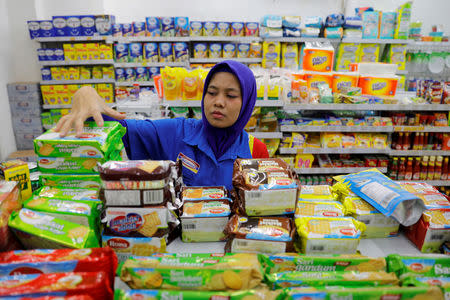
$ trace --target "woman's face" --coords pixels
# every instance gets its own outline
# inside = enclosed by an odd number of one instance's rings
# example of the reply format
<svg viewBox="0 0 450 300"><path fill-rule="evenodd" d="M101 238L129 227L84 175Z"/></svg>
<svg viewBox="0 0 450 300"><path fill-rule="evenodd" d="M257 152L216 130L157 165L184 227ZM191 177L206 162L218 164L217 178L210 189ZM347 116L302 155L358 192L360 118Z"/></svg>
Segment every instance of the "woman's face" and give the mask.
<svg viewBox="0 0 450 300"><path fill-rule="evenodd" d="M213 126L219 128L224 128L232 126L238 119L242 105L242 96L239 82L235 75L227 72L218 72L213 75L206 92L204 99L204 113L209 123Z"/></svg>

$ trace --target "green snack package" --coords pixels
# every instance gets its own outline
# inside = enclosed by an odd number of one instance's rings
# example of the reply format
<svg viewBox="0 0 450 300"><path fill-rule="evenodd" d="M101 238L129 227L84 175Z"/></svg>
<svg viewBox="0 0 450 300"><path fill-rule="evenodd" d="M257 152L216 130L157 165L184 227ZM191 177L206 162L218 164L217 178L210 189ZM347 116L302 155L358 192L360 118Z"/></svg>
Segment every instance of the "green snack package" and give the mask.
<svg viewBox="0 0 450 300"><path fill-rule="evenodd" d="M189 108L187 107L171 107L170 110L173 114L175 118L182 117L187 118L189 113Z"/></svg>
<svg viewBox="0 0 450 300"><path fill-rule="evenodd" d="M92 248L99 247L99 243L94 231L88 227L61 219L25 208L22 208L20 211L12 213L9 220L8 225L14 232L26 249L45 248L49 249L68 248Z"/></svg>
<svg viewBox="0 0 450 300"><path fill-rule="evenodd" d="M450 277L443 277L445 276L437 277L417 277L417 275L410 275L402 279L402 286L406 286L425 287L437 286L441 287L441 288L446 296L450 295Z"/></svg>
<svg viewBox="0 0 450 300"><path fill-rule="evenodd" d="M392 254L387 256L386 261L387 259L388 272L394 272L400 278L406 277L407 275L426 276L432 277L439 276L450 276L450 258L442 255L428 256L419 257L409 256L401 256L397 254Z"/></svg>
<svg viewBox="0 0 450 300"><path fill-rule="evenodd" d="M40 174L39 179L41 185L44 186L56 187L69 188L93 188L100 189L101 185L101 180L99 175L91 174Z"/></svg>
<svg viewBox="0 0 450 300"><path fill-rule="evenodd" d="M35 151L39 156L48 157L76 157L99 158L110 158L117 157L123 147L121 140L126 130L120 123L116 122L106 121L103 127L97 127L96 122L85 122L82 137L76 138L74 130L70 131L65 137L60 137L59 132L55 132L52 128L34 140Z"/></svg>
<svg viewBox="0 0 450 300"><path fill-rule="evenodd" d="M154 290L126 290L116 289L114 300L126 300L145 299L160 300L172 299L195 300L225 299L240 300L265 299L270 300L275 299L282 291L269 291L264 289L254 290L250 290L231 292L205 291L194 291Z"/></svg>
<svg viewBox="0 0 450 300"><path fill-rule="evenodd" d="M44 186L36 192L36 196L43 198L53 198L61 200L78 200L95 201L99 201L99 189L89 188L91 189L65 188Z"/></svg>
<svg viewBox="0 0 450 300"><path fill-rule="evenodd" d="M408 39L409 31L409 26L411 17L412 1L408 1L402 5L397 9L397 17L395 31L394 35L394 39Z"/></svg>
<svg viewBox="0 0 450 300"><path fill-rule="evenodd" d="M394 273L387 273L383 271L373 272L340 271L338 272L311 272L293 271L289 272L275 273L266 275L268 285L274 289L299 286L342 286L347 287L368 286L391 285L398 285L398 280Z"/></svg>
<svg viewBox="0 0 450 300"><path fill-rule="evenodd" d="M44 112L42 113L41 114L41 119L43 127L47 129L51 128L54 125L51 114L50 112Z"/></svg>
<svg viewBox="0 0 450 300"><path fill-rule="evenodd" d="M51 109L50 112L53 125L54 124L55 124L60 120L62 116L61 109Z"/></svg>
<svg viewBox="0 0 450 300"><path fill-rule="evenodd" d="M429 299L438 300L445 300L442 291L437 287L396 287L384 286L382 287L345 288L334 289L320 288L288 288L284 290L282 296L277 299L298 300L303 300L307 299L322 300L342 299L361 300L399 299L404 300L425 300Z"/></svg>
<svg viewBox="0 0 450 300"><path fill-rule="evenodd" d="M277 273L289 271L314 272L335 271L354 271L365 272L386 271L386 262L384 258L374 258L358 255L341 255L337 254L331 255L310 256L295 254L287 254L272 255L268 257L266 272L271 273Z"/></svg>
<svg viewBox="0 0 450 300"><path fill-rule="evenodd" d="M97 164L103 164L106 160L102 158L91 158L69 157L39 157L37 161L39 169L42 173L81 173L98 173L98 168ZM114 158L111 158L111 160L121 160L119 156Z"/></svg>
<svg viewBox="0 0 450 300"><path fill-rule="evenodd" d="M32 198L24 203L24 207L36 211L42 212L48 215L68 221L90 227L95 230L98 235L99 232L99 226L100 222L99 213L102 208L102 203L100 202L78 200L76 201L54 199L42 198Z"/></svg>
<svg viewBox="0 0 450 300"><path fill-rule="evenodd" d="M171 289L221 291L228 290L244 290L254 288L260 284L263 278L262 268L259 262L259 258L257 254L248 254L240 253L218 257L178 257L174 258L164 257L139 257L127 259L119 271L121 279L132 288L143 289Z"/></svg>

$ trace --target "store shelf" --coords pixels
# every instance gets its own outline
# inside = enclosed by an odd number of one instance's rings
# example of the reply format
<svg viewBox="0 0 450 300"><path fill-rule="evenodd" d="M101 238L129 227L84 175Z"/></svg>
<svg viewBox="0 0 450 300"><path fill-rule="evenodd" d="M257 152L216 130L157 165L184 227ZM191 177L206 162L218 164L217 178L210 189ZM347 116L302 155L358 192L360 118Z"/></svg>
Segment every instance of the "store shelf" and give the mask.
<svg viewBox="0 0 450 300"><path fill-rule="evenodd" d="M113 79L89 79L87 80L56 80L40 81L40 85L51 85L70 84L90 84L109 83L115 83L115 80Z"/></svg>
<svg viewBox="0 0 450 300"><path fill-rule="evenodd" d="M132 113L137 112L149 112L160 108L158 107L162 104L158 102L157 102L141 100L122 100L116 104L116 110L122 112L128 112Z"/></svg>
<svg viewBox="0 0 450 300"><path fill-rule="evenodd" d="M258 107L283 107L284 103L283 101L277 100L257 100L255 106Z"/></svg>
<svg viewBox="0 0 450 300"><path fill-rule="evenodd" d="M297 125L283 125L280 127L280 131L285 132L393 132L393 126L335 126L331 125L319 126L311 126L307 125L303 126Z"/></svg>
<svg viewBox="0 0 450 300"><path fill-rule="evenodd" d="M135 37L114 37L111 39L115 42L123 43L144 42L189 42L191 38L187 37L159 37L141 36L137 36Z"/></svg>
<svg viewBox="0 0 450 300"><path fill-rule="evenodd" d="M237 61L243 63L261 63L263 59L259 58L197 58L199 59L194 58L190 58L189 62L192 63L216 63L221 62L225 60L232 60Z"/></svg>
<svg viewBox="0 0 450 300"><path fill-rule="evenodd" d="M371 167L352 167L344 168L346 167L338 168L323 168L319 167L315 168L298 168L294 169L296 173L302 174L345 174L358 172L362 171L373 168ZM378 167L380 168L377 168L380 172L384 173L388 172L386 167L382 168Z"/></svg>
<svg viewBox="0 0 450 300"><path fill-rule="evenodd" d="M248 132L248 134L254 136L255 138L262 139L281 139L282 137L282 133L280 132Z"/></svg>
<svg viewBox="0 0 450 300"><path fill-rule="evenodd" d="M393 131L396 132L450 132L450 126L393 126Z"/></svg>
<svg viewBox="0 0 450 300"><path fill-rule="evenodd" d="M283 42L299 43L308 42L324 42L337 43L341 42L341 39L331 39L320 37L272 37L268 38L263 38L264 41Z"/></svg>
<svg viewBox="0 0 450 300"><path fill-rule="evenodd" d="M295 110L366 110L389 111L450 111L450 104L288 104L284 106L284 109Z"/></svg>
<svg viewBox="0 0 450 300"><path fill-rule="evenodd" d="M406 70L397 70L396 73L398 75L407 75L408 73L408 71Z"/></svg>
<svg viewBox="0 0 450 300"><path fill-rule="evenodd" d="M189 65L189 61L184 61L186 62L157 62L159 63L153 62L135 62L119 63L115 62L114 65L115 68L139 67L163 67L167 66L172 67L188 67Z"/></svg>
<svg viewBox="0 0 450 300"><path fill-rule="evenodd" d="M139 84L141 86L152 86L154 85L154 81L133 81L131 82L116 82L115 85L118 86L133 86L135 84Z"/></svg>
<svg viewBox="0 0 450 300"><path fill-rule="evenodd" d="M310 154L389 154L389 149L363 149L351 148L347 149L341 148L301 148L297 149L287 148L279 148L279 154L295 154L299 153Z"/></svg>
<svg viewBox="0 0 450 300"><path fill-rule="evenodd" d="M388 153L392 156L436 156L440 155L442 156L446 156L450 155L450 151L448 150L393 150L391 149Z"/></svg>
<svg viewBox="0 0 450 300"><path fill-rule="evenodd" d="M342 43L368 43L387 44L409 44L413 41L410 40L396 39L367 39L361 38L363 39L355 38L343 38L342 41Z"/></svg>
<svg viewBox="0 0 450 300"><path fill-rule="evenodd" d="M414 41L410 43L407 48L409 50L436 50L441 48L450 49L450 42L428 42Z"/></svg>
<svg viewBox="0 0 450 300"><path fill-rule="evenodd" d="M203 42L201 41L208 42L218 41L225 42L237 42L246 43L257 42L261 41L261 37L245 36L192 36L188 38L190 39L188 40L195 42Z"/></svg>
<svg viewBox="0 0 450 300"><path fill-rule="evenodd" d="M60 66L81 65L99 65L110 64L114 64L114 60L102 59L104 60L89 60L59 61L39 61L40 66Z"/></svg>
<svg viewBox="0 0 450 300"><path fill-rule="evenodd" d="M103 41L112 42L112 37L110 36L75 36L73 37L41 37L33 39L34 41L41 42L61 42L80 41Z"/></svg>
<svg viewBox="0 0 450 300"><path fill-rule="evenodd" d="M45 109L64 109L71 108L72 106L71 104L61 105L48 105L49 104L41 106L43 107L41 108ZM108 106L113 107L117 104L115 103L107 103Z"/></svg>
<svg viewBox="0 0 450 300"><path fill-rule="evenodd" d="M418 182L422 182L427 183L433 186L450 186L450 180L419 180L413 181L415 180L411 180L409 181Z"/></svg>
<svg viewBox="0 0 450 300"><path fill-rule="evenodd" d="M163 105L171 107L200 107L201 105L201 101L199 100L164 100L162 104ZM255 106L258 107L282 107L283 105L283 101L273 100L257 100Z"/></svg>

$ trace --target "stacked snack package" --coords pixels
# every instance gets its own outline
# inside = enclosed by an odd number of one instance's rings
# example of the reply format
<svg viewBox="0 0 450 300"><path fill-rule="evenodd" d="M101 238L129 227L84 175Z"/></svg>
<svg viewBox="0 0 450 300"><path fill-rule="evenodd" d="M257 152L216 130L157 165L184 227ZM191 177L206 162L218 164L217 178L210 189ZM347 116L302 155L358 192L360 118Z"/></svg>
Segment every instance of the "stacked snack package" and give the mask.
<svg viewBox="0 0 450 300"><path fill-rule="evenodd" d="M229 216L231 212L230 207L231 199L227 198L227 191L222 185L215 187L183 187L181 193L181 198L183 205L180 216L182 232L182 240L185 242L210 242L223 240L225 237L223 232L228 221Z"/></svg>
<svg viewBox="0 0 450 300"><path fill-rule="evenodd" d="M38 165L43 177L42 181L50 185L42 187L30 199L25 199L24 208L18 212L13 212L8 223L26 249L41 248L57 248L61 247L78 248L98 247L100 235L99 220L103 205L98 196L98 189L84 188L91 186L91 182L98 184L97 163L113 159L120 159L123 146L121 139L125 132L124 128L116 122L105 122L104 127L97 127L94 122L87 122L84 126L82 136L77 138L74 131L69 132L64 138L52 129L35 139L35 151L38 156ZM88 185L82 183L85 179L89 179Z"/></svg>
<svg viewBox="0 0 450 300"><path fill-rule="evenodd" d="M103 164L100 168L100 174L102 181L101 195L106 207L103 220L105 224L102 239L103 246L110 246L117 254L120 262L134 255L141 256L149 255L156 252L164 252L170 236L175 232L178 222L172 206L175 196L175 189L179 184L179 177L178 168L173 161L153 161L138 160L134 161L110 161Z"/></svg>
<svg viewBox="0 0 450 300"><path fill-rule="evenodd" d="M225 250L233 252L254 252L275 253L293 251L293 237L296 230L292 220L288 216L293 214L300 187L297 178L285 161L276 157L270 159L237 159L234 164L233 181L235 200L233 204L233 209L236 215L231 218L226 229L228 240Z"/></svg>
<svg viewBox="0 0 450 300"><path fill-rule="evenodd" d="M164 98L166 100L196 100L201 99L203 91L204 80L206 77L208 70L202 68L198 68L193 70L189 70L182 68L165 67L161 69L161 75Z"/></svg>
<svg viewBox="0 0 450 300"><path fill-rule="evenodd" d="M406 235L418 248L422 252L439 252L441 245L450 239L450 203L447 197L439 192L436 188L426 183L414 182L398 182L402 187L421 199L424 203L426 209L423 213L418 222L406 228Z"/></svg>

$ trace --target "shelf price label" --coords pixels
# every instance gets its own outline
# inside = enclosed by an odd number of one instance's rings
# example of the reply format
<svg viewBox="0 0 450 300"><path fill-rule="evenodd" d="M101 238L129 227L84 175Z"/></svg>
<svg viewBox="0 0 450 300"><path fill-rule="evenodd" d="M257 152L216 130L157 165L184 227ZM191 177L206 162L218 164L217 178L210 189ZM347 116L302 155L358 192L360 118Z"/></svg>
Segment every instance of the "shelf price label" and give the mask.
<svg viewBox="0 0 450 300"><path fill-rule="evenodd" d="M397 132L411 132L420 131L424 131L425 127L423 126L394 126L394 131Z"/></svg>
<svg viewBox="0 0 450 300"><path fill-rule="evenodd" d="M302 154L304 152L304 148L297 148L296 150L297 154Z"/></svg>

